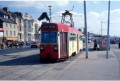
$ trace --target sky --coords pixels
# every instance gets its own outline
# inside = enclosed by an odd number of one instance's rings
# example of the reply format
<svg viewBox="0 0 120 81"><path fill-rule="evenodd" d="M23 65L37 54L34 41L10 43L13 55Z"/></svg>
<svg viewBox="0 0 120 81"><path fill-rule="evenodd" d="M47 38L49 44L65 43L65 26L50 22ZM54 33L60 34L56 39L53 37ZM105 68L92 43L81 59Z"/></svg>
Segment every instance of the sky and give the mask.
<svg viewBox="0 0 120 81"><path fill-rule="evenodd" d="M0 8L7 7L8 7L9 10L13 12L17 12L27 13L32 16L32 17L37 19L43 12L47 12L49 16L49 7L47 6L51 5L52 22L59 23L61 23L61 14L67 10L71 10L73 11L69 11L73 14L74 26L74 27L78 29L82 29L83 31L84 25L84 7L83 0L23 0L19 1L15 0L3 0L5 1L0 0ZM101 27L102 29L102 33L103 35L107 35L107 31L108 13L108 0L86 0L86 4L87 22L87 26L88 32L94 33L97 34L101 34ZM111 1L110 8L110 35L113 36L120 36L120 1L118 0L109 0ZM42 20L45 21L47 20ZM68 18L67 20L69 20Z"/></svg>

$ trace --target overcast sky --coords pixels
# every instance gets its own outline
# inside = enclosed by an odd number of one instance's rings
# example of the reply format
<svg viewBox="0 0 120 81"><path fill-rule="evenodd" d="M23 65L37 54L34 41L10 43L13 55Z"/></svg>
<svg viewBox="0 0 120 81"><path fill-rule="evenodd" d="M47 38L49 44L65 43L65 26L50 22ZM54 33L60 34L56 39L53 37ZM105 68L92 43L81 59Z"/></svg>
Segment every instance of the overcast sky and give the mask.
<svg viewBox="0 0 120 81"><path fill-rule="evenodd" d="M61 13L62 13L66 10L70 10L74 7L73 11L69 11L74 14L73 15L75 24L75 28L83 28L84 26L84 9L83 0L51 0L35 0L29 1L31 0L25 1L12 1L6 0L8 1L0 1L0 8L4 7L8 7L9 10L15 12L17 12L16 11L30 14L34 18L38 18L42 13L43 12L47 12L49 16L49 10L48 6L51 5L52 7L52 22L55 22L60 23L61 21ZM86 1L87 15L87 21L88 31L93 33L100 34L101 34L101 25L103 29L102 33L105 35L107 34L107 28L108 6L108 1L106 0L88 0ZM115 36L120 36L120 1L111 0L111 5L110 22L110 35ZM101 23L102 22L104 23Z"/></svg>

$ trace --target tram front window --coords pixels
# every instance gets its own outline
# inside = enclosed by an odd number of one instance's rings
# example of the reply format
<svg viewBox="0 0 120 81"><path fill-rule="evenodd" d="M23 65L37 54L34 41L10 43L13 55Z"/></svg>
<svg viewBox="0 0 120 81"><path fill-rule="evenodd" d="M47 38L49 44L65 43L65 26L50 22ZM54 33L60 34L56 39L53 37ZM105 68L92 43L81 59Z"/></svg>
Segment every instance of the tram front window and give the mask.
<svg viewBox="0 0 120 81"><path fill-rule="evenodd" d="M57 32L42 32L41 44L42 43L57 43Z"/></svg>

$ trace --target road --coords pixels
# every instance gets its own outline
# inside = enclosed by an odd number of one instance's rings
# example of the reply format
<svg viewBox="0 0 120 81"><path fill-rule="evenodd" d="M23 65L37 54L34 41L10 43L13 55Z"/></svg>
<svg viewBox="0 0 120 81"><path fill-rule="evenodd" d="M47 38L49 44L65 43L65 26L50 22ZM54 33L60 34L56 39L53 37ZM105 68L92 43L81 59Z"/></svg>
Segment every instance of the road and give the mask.
<svg viewBox="0 0 120 81"><path fill-rule="evenodd" d="M66 67L68 67L74 59L78 57L78 55L77 55L73 57L72 57L66 61L64 61L53 63L43 63L38 60L40 60L39 57L39 49L37 48L17 48L12 49L8 49L0 50L0 79L3 80L35 80L44 79L42 80L47 79L47 80L51 79L56 78L55 76L60 73L60 71Z"/></svg>
<svg viewBox="0 0 120 81"><path fill-rule="evenodd" d="M89 55L89 58L91 58L87 60L83 59L83 57L79 58L78 57L83 54L83 52L75 56L68 59L69 60L59 62L51 63L43 63L39 61L39 49L37 48L31 48L27 47L29 48L24 48L10 49L0 50L0 80L58 80L56 79L61 80L63 76L64 77L63 79L69 80L68 76L69 77L73 73L76 71L77 73L77 69L72 70L71 67L77 68L80 69L89 69L87 68L89 66L83 64L87 62L91 64L95 60L98 61L97 63L95 62L96 64L98 63L103 64L105 63L99 62L99 61L102 61L103 57L101 58L95 59L97 58L95 57L91 57L91 55ZM120 58L120 50L117 45L111 45L111 50L116 56L119 61ZM76 75L76 78L74 77L70 77L72 79L76 79L78 78L79 80L79 75L83 76L81 75L83 74L79 74L81 72L78 72L78 75ZM80 79L89 79L90 77L90 76L87 78L84 76ZM89 46L89 48L93 47L91 43ZM99 76L98 80L101 79L102 76ZM81 65L86 66L86 67L80 67ZM93 52L90 53L97 53L97 51ZM97 70L96 72L100 73L102 73ZM80 63L79 65L76 64L77 62ZM103 75L104 79L105 77L107 76ZM94 58L94 60L91 60L90 59ZM83 75L88 75L88 74L83 73L85 74ZM101 56L101 54L100 55L97 56ZM92 66L91 67L94 69ZM84 72L83 70L81 71ZM89 51L91 51L90 49ZM104 52L100 52L102 53ZM104 61L106 61L105 59ZM107 74L109 74L108 72ZM79 62L78 61L79 59ZM84 61L86 62L83 62Z"/></svg>

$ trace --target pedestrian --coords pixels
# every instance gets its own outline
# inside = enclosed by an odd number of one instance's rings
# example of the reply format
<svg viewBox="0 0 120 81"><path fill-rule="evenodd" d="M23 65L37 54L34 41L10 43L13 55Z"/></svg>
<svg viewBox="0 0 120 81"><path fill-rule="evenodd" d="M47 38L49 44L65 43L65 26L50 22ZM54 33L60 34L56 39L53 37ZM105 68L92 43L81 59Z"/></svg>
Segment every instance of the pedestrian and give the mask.
<svg viewBox="0 0 120 81"><path fill-rule="evenodd" d="M2 49L2 43L0 41L0 49Z"/></svg>
<svg viewBox="0 0 120 81"><path fill-rule="evenodd" d="M4 49L5 48L5 44L4 41L1 45L1 49Z"/></svg>
<svg viewBox="0 0 120 81"><path fill-rule="evenodd" d="M118 46L120 49L120 39L119 37Z"/></svg>
<svg viewBox="0 0 120 81"><path fill-rule="evenodd" d="M97 50L99 48L97 46L98 42L95 38L94 43L94 50Z"/></svg>

